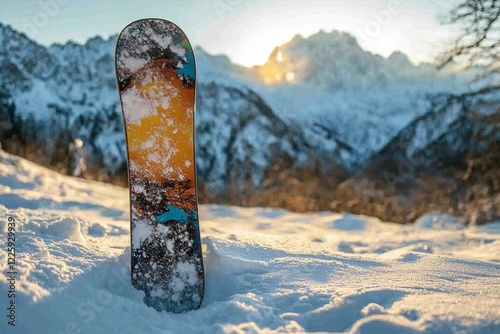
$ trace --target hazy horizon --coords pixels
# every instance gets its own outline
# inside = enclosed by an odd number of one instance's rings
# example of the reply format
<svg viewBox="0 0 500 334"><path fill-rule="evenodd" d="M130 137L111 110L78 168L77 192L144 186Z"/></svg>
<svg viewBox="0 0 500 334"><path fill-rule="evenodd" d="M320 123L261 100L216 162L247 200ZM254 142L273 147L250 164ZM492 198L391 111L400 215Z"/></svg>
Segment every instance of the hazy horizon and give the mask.
<svg viewBox="0 0 500 334"><path fill-rule="evenodd" d="M11 25L15 30L25 33L31 39L45 46L72 41L81 44L98 35L105 39L118 33L129 22L144 17L161 17L177 23L187 34L194 45L200 46L209 53L226 55L235 63L249 67L265 63L274 48L289 41L298 34L306 38L322 30L328 32L336 30L352 34L364 50L386 57L395 51L405 52L413 63L432 61L434 56L456 33L453 27L442 25L438 17L446 14L450 5L436 4L429 0L415 4L405 0L383 0L372 2L365 0L356 0L351 2L314 0L305 5L298 1L273 0L269 1L218 0L206 1L190 0L184 1L172 0L159 3L153 0L120 4L116 1L100 2L96 1L43 0L33 3L28 0L19 0L14 3L0 4L0 22Z"/></svg>

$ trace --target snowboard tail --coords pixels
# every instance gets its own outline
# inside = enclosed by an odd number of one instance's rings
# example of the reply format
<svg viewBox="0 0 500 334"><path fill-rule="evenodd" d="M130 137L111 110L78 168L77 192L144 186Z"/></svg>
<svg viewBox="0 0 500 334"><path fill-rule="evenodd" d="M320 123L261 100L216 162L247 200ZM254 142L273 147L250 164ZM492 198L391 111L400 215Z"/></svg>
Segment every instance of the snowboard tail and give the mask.
<svg viewBox="0 0 500 334"><path fill-rule="evenodd" d="M145 292L144 303L160 311L182 312L198 308L201 304L204 291L204 275L198 219L194 141L195 95L195 62L192 48L185 34L174 23L159 19L145 19L130 23L120 34L117 42L115 63L121 103L124 118L127 146L131 212L131 273L133 286Z"/></svg>

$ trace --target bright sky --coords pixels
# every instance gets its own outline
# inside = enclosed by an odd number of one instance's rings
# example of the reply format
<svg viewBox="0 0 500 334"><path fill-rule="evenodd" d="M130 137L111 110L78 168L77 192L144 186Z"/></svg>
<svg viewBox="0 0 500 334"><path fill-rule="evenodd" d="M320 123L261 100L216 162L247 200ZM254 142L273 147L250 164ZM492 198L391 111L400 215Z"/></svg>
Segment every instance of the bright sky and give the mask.
<svg viewBox="0 0 500 334"><path fill-rule="evenodd" d="M404 52L415 62L430 60L454 34L452 27L440 25L439 17L447 13L450 6L449 1L414 0L227 0L37 0L0 0L0 22L12 25L15 29L25 32L31 38L44 45L71 40L84 43L88 38L97 35L107 36L118 33L128 22L145 17L158 17L168 19L178 24L187 33L193 45L200 45L211 54L225 53L235 62L248 66L264 63L275 46L285 43L298 33L306 37L322 29L326 31L340 30L352 33L366 50L386 56L396 50Z"/></svg>

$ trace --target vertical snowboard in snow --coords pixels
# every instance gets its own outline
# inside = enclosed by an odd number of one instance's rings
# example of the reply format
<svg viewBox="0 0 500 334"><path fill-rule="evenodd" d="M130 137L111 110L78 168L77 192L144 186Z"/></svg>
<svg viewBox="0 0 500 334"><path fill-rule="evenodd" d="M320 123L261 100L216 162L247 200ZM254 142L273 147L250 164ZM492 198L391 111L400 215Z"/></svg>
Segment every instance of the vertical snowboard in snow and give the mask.
<svg viewBox="0 0 500 334"><path fill-rule="evenodd" d="M117 42L115 63L121 103L124 118L127 142L131 213L131 267L132 283L136 288L145 292L144 302L155 309L178 313L198 308L202 301L204 290L204 278L197 208L196 179L194 144L195 89L195 62L192 48L185 34L174 23L159 19L144 19L129 24L120 34Z"/></svg>

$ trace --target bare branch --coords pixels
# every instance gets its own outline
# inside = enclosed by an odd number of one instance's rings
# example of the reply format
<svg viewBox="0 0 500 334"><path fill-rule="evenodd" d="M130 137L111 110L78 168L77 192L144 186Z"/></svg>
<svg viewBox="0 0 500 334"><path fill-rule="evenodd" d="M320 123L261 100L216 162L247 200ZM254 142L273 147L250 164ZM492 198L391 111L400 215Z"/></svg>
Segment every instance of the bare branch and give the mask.
<svg viewBox="0 0 500 334"><path fill-rule="evenodd" d="M439 68L442 68L454 61L464 62L469 68L476 65L483 66L487 72L492 72L498 68L500 56L500 35L496 32L500 31L500 5L498 0L464 0L450 11L447 24L458 24L462 25L462 30L460 34L449 49L441 53L437 58Z"/></svg>

